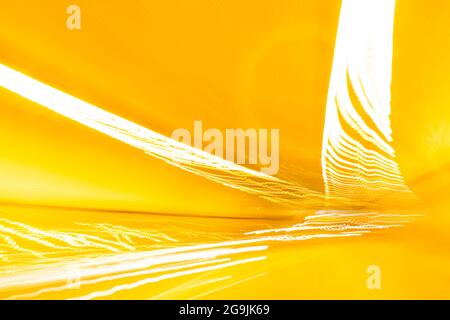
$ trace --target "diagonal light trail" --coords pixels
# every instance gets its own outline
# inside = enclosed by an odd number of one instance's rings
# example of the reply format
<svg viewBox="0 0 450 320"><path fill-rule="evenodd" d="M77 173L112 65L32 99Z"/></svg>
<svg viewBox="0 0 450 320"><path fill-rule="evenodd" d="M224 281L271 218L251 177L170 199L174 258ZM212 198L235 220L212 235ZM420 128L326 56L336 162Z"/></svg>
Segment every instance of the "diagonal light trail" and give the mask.
<svg viewBox="0 0 450 320"><path fill-rule="evenodd" d="M285 204L295 204L298 200L322 198L319 194L308 189L260 172L252 170L169 138L104 110L45 84L4 65L0 63L0 86L25 98L49 109L59 114L116 139L141 150L150 155L185 170L230 187L256 195L273 202Z"/></svg>
<svg viewBox="0 0 450 320"><path fill-rule="evenodd" d="M258 256L269 249L271 243L306 241L314 239L330 239L357 237L377 231L400 227L414 220L418 216L399 212L378 212L325 210L318 211L296 224L290 222L282 227L278 224L261 228L255 226L254 230L241 234L237 234L236 238L226 241L218 241L191 244L187 242L174 246L171 236L167 241L168 248L156 249L147 246L139 247L134 250L124 250L118 253L110 250L92 252L88 247L79 252L78 244L67 241L74 235L82 237L81 231L67 233L57 232L55 238L52 231L35 228L14 221L8 224L22 229L35 230L32 234L45 236L45 239L65 239L65 248L53 251L60 252L59 259L34 258L30 267L24 267L14 254L15 247L9 248L10 254L5 256L12 259L9 269L13 266L16 271L12 274L7 272L3 273L0 285L0 295L18 291L9 296L10 299L34 298L58 293L72 295L67 281L71 275L70 270L75 270L79 277L79 285L87 289L88 294L81 298L100 298L115 294L125 290L134 290L140 286L189 275L200 274L214 270L225 269L245 263L260 261ZM27 248L34 248L32 253L47 253L38 250L34 243L29 243ZM97 292L91 292L99 286L109 289ZM136 233L146 235L146 231L137 229ZM130 228L115 228L130 233ZM102 242L100 238L90 246ZM78 250L71 253L71 249Z"/></svg>

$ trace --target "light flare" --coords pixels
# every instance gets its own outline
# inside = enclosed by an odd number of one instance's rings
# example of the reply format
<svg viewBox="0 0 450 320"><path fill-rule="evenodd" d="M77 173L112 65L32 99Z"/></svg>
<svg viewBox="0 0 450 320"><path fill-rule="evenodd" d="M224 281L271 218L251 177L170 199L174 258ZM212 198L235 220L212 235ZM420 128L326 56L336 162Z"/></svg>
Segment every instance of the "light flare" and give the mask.
<svg viewBox="0 0 450 320"><path fill-rule="evenodd" d="M325 195L328 199L339 198L350 200L366 205L393 197L404 200L413 200L414 196L405 183L395 159L395 151L392 146L392 132L390 120L391 106L390 88L392 72L393 28L395 0L343 0L341 10L327 100L322 149L322 172L325 190Z"/></svg>

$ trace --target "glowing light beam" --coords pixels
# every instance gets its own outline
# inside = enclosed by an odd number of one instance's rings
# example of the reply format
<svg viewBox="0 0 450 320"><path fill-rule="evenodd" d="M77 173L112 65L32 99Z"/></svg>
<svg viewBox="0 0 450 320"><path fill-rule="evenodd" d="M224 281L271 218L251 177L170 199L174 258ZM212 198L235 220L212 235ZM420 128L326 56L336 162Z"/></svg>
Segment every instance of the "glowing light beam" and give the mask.
<svg viewBox="0 0 450 320"><path fill-rule="evenodd" d="M320 194L269 175L239 165L169 138L104 110L25 75L0 63L0 86L25 98L49 109L59 114L143 151L148 154L187 171L191 172L227 186L256 195L273 202L287 204L292 204L299 200L310 198L316 199L321 198Z"/></svg>
<svg viewBox="0 0 450 320"><path fill-rule="evenodd" d="M405 184L398 165L395 161L395 151L391 145L392 137L390 118L390 90L392 66L392 47L395 0L343 0L341 10L329 87L322 147L322 172L326 198L340 198L354 200L361 204L380 200L388 195L403 199L413 199L413 194Z"/></svg>

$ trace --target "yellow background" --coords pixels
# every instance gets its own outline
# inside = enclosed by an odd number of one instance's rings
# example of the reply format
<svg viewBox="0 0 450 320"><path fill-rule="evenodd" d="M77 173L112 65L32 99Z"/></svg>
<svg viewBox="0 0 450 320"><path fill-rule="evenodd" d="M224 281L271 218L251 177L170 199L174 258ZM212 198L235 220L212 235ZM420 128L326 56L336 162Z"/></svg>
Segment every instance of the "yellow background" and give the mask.
<svg viewBox="0 0 450 320"><path fill-rule="evenodd" d="M70 94L165 135L178 128L192 128L194 120L202 120L206 128L280 128L280 177L298 182L311 189L322 192L320 157L325 106L340 4L337 0L312 1L262 0L257 1L209 0L175 1L136 1L76 0L81 9L81 30L67 30L66 23L68 1L52 0L28 1L18 0L0 2L0 62ZM399 0L397 4L395 20L392 95L392 116L394 144L400 166L409 187L421 197L426 215L411 226L369 237L279 245L272 248L261 272L269 272L265 276L210 294L207 298L450 298L449 218L450 94L450 47L449 28L450 5L448 1ZM77 219L118 222L123 216L118 213L83 213L74 218L63 210L41 210L29 215L9 209L11 204L25 204L192 215L264 218L284 215L284 210L260 199L192 175L23 99L0 88L0 201L5 204L1 214L44 228L54 228ZM383 290L371 291L366 288L366 269L369 264L379 264L383 271ZM178 283L169 282L126 293L118 298L149 297ZM219 220L223 227L236 231L240 229L240 220ZM251 265L235 271L240 275L256 271ZM187 298L196 294L185 292L167 298ZM215 232L213 228L205 227L206 232ZM216 219L205 223L216 224Z"/></svg>

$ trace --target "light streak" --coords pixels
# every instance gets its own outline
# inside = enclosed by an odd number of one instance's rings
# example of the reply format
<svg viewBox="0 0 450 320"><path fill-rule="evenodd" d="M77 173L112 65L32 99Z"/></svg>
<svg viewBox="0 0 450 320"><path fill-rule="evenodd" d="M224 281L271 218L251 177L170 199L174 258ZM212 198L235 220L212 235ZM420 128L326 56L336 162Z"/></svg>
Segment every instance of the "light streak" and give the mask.
<svg viewBox="0 0 450 320"><path fill-rule="evenodd" d="M23 223L2 218L0 218L0 237L5 240L7 248L18 251L27 252L40 256L46 255L38 250L20 249L15 240L26 240L38 245L56 250L64 251L66 250L77 251L88 248L110 251L111 252L119 252L123 250L135 250L135 247L121 241L115 241L85 233L77 233L54 231L47 231L39 229Z"/></svg>
<svg viewBox="0 0 450 320"><path fill-rule="evenodd" d="M76 298L76 300L88 300L108 296L123 290L130 290L147 284L159 282L159 281L184 276L190 275L198 273L211 271L236 266L243 264L265 260L266 258L264 255L259 257L249 258L220 264L218 265L203 267L190 270L186 271L181 271L152 278L148 278L137 281L129 284L125 284L119 285L107 290L94 292L84 296Z"/></svg>
<svg viewBox="0 0 450 320"><path fill-rule="evenodd" d="M84 299L106 297L124 290L133 290L139 286L188 275L197 274L230 267L253 261L251 256L268 250L270 243L281 242L304 241L314 239L332 239L362 236L376 230L385 229L401 226L410 221L414 215L396 213L368 212L341 210L322 210L313 215L305 217L302 223L280 227L270 227L241 234L232 240L179 246L161 249L136 248L137 251L119 252L101 251L97 254L86 254L86 251L75 251L75 256L69 255L70 246L63 250L66 254L52 263L36 255L31 268L16 266L14 274L4 273L0 285L0 292L7 292L19 289L21 293L9 296L10 299L34 298L53 293L61 292L72 297L79 292L70 288L67 282L69 269L77 270L78 284L90 293L80 297ZM10 224L41 235L53 234L49 231L35 228L22 223L7 220ZM118 232L145 234L145 230L136 230L124 227L111 225ZM35 247L27 254L46 254ZM111 288L96 292L92 292L100 283L102 288ZM165 242L173 246L174 243L168 235ZM88 223L77 223L75 225L92 226ZM19 252L28 248L18 248ZM246 260L249 254L251 260ZM83 234L77 231L78 236Z"/></svg>
<svg viewBox="0 0 450 320"><path fill-rule="evenodd" d="M334 236L341 234L347 235L351 234L355 235L368 232L372 230L381 229L385 229L402 226L413 221L419 215L407 214L397 214L370 212L354 213L350 211L337 211L332 210L328 211L318 211L317 214L305 217L304 222L287 227L279 228L271 228L247 232L246 235L256 235L286 233L290 234L298 231L307 232L315 232L310 236L315 237L324 236L321 232L337 232L334 234L326 234L325 237Z"/></svg>
<svg viewBox="0 0 450 320"><path fill-rule="evenodd" d="M372 201L378 201L387 195L412 200L412 193L405 184L398 165L395 161L395 152L391 145L392 135L390 120L390 88L392 68L392 47L395 0L343 0L341 10L327 100L322 149L322 171L325 188L325 194L328 199L337 198L350 199L366 204Z"/></svg>
<svg viewBox="0 0 450 320"><path fill-rule="evenodd" d="M155 132L118 116L54 88L8 67L0 63L0 86L25 98L79 123L143 151L147 154L162 160L172 165L235 189L254 194L273 202L292 205L300 200L311 199L316 200L321 198L320 194L305 188L280 179L239 165L177 141Z"/></svg>
<svg viewBox="0 0 450 320"><path fill-rule="evenodd" d="M116 256L108 256L96 259L92 259L85 262L79 261L76 265L80 271L80 278L98 277L104 275L118 273L122 274L122 279L131 270L143 269L163 264L208 259L214 259L219 256L247 253L266 250L268 246L250 246L239 248L222 248L202 251L205 245L198 245L188 248L194 252L180 252L173 254L164 254L163 250L152 250L145 252L148 255L139 255L132 253ZM39 275L38 278L33 272L18 276L4 277L0 284L0 288L17 286L43 284L60 281L65 281L67 277L64 265L57 265L55 269L49 266L46 269L38 271ZM221 243L214 243L215 247L223 247L229 244L226 242ZM249 241L236 241L237 244L245 244ZM75 265L75 261L70 261L70 265Z"/></svg>

